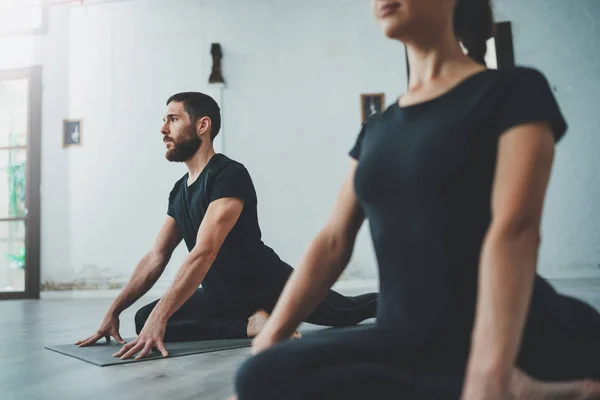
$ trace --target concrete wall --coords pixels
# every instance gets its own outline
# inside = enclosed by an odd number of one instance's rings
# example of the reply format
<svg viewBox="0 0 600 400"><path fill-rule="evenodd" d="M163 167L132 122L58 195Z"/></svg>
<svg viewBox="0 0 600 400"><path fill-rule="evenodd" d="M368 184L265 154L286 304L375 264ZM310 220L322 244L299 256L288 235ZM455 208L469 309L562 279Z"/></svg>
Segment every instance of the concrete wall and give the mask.
<svg viewBox="0 0 600 400"><path fill-rule="evenodd" d="M166 162L159 130L166 97L181 90L216 91L207 86L211 63L210 44L218 41L224 50L223 67L227 83L222 93L225 153L245 164L252 174L259 194L259 213L265 241L292 265L298 262L313 236L327 219L349 164L348 153L360 126L360 93L384 92L389 105L407 88L403 47L384 38L370 14L369 3L352 0L306 1L228 0L136 0L84 6L53 6L49 34L38 44L36 57L44 66L42 281L123 282L151 244L164 218L168 193L174 181L185 172L184 166ZM548 277L600 276L600 214L593 209L600 195L599 158L594 154L600 146L598 102L595 94L600 92L600 57L597 22L600 11L600 2L593 0L497 0L496 19L513 21L516 62L539 68L548 76L571 128L559 147L546 208L540 269ZM373 278L378 274L366 225L362 230L346 278ZM84 118L82 148L63 149L60 142L61 118ZM172 277L187 253L180 247L162 282Z"/></svg>
<svg viewBox="0 0 600 400"><path fill-rule="evenodd" d="M557 149L556 159L545 210L540 265L542 273L550 277L600 276L600 214L598 210L600 195L600 158L597 153L600 148L600 115L599 111L600 72L600 2L593 0L563 1L557 0L496 0L496 19L513 21L516 59L518 63L538 67L545 73L551 84L569 125L569 131Z"/></svg>
<svg viewBox="0 0 600 400"><path fill-rule="evenodd" d="M174 181L185 172L184 166L165 162L159 129L166 97L180 90L210 91L206 84L211 69L210 44L217 41L223 46L226 86L223 95L225 153L245 164L253 176L259 195L259 210L265 241L290 263L295 265L329 213L349 164L346 154L352 145L360 125L359 93L387 91L390 101L405 84L402 46L386 41L371 20L367 4L335 0L325 7L316 1L301 2L189 1L166 2L147 0L70 8L68 118L84 118L83 147L65 150L56 146L54 151L69 160L65 196L69 217L64 225L69 242L70 276L58 271L52 258L44 257L44 280L84 279L93 281L105 276L114 282L125 279L151 243L165 216L167 195ZM349 276L374 276L375 266L368 236L363 232ZM187 253L180 248L164 278L172 276ZM55 238L47 236L47 247Z"/></svg>

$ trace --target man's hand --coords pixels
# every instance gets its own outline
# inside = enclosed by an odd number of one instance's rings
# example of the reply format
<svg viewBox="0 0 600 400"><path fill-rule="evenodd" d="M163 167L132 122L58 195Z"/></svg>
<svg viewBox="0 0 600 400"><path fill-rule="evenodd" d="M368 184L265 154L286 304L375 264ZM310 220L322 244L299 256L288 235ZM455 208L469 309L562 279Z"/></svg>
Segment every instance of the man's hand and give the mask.
<svg viewBox="0 0 600 400"><path fill-rule="evenodd" d="M119 317L109 312L106 315L101 323L100 327L95 334L91 336L86 339L76 342L75 345L82 347L88 346L95 343L104 336L108 342L109 341L112 336L118 343L123 344L127 343L122 338L119 333Z"/></svg>
<svg viewBox="0 0 600 400"><path fill-rule="evenodd" d="M163 342L166 329L166 322L157 321L151 314L138 337L126 345L118 352L113 355L113 357L119 357L123 360L130 358L134 355L139 352L135 359L140 359L144 357L154 349L158 349L165 358L168 354Z"/></svg>

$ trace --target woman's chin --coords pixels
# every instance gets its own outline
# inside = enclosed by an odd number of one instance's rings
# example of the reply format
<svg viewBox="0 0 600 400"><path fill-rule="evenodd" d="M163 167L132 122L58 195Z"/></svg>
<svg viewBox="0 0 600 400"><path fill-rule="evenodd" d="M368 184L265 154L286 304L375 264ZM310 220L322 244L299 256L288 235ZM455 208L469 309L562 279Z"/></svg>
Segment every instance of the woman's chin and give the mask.
<svg viewBox="0 0 600 400"><path fill-rule="evenodd" d="M395 39L400 40L400 37L402 37L402 33L406 30L405 24L402 24L397 21L381 21L380 25L385 36L391 39Z"/></svg>

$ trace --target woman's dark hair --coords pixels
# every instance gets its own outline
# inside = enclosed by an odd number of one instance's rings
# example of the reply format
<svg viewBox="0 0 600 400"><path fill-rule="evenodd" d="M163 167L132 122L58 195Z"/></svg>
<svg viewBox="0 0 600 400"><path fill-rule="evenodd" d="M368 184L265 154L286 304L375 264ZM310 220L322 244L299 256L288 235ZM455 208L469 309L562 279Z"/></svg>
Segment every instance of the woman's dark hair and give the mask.
<svg viewBox="0 0 600 400"><path fill-rule="evenodd" d="M484 60L487 49L486 42L494 35L494 21L491 0L457 0L454 13L454 32L457 38L467 50L469 56L478 63L486 65Z"/></svg>

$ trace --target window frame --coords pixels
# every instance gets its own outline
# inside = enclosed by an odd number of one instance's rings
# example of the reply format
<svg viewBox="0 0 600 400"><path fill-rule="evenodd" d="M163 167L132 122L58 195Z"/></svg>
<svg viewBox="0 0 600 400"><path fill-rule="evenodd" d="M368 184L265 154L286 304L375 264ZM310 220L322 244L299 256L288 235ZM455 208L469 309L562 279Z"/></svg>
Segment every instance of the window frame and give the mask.
<svg viewBox="0 0 600 400"><path fill-rule="evenodd" d="M0 39L4 38L21 36L36 35L48 34L49 10L50 4L50 0L41 0L41 26L36 28L31 28L17 29L5 31L0 31Z"/></svg>

